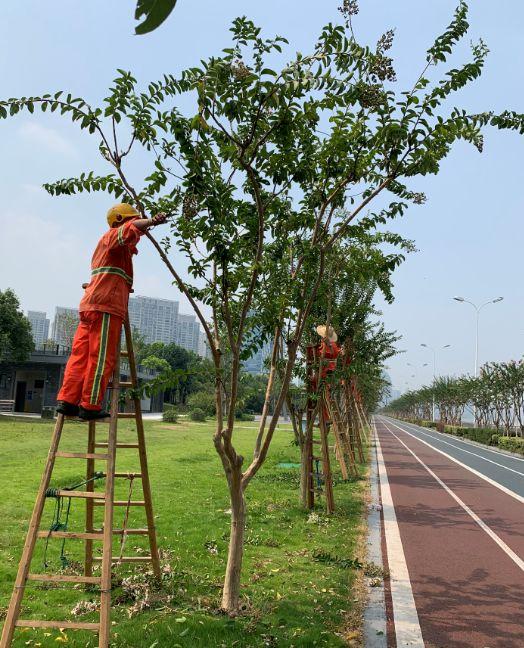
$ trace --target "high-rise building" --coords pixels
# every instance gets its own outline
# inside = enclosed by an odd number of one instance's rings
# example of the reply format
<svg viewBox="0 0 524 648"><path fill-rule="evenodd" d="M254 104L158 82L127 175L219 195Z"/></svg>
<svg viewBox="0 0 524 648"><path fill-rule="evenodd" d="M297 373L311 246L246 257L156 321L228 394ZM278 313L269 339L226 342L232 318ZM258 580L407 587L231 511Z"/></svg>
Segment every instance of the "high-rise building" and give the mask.
<svg viewBox="0 0 524 648"><path fill-rule="evenodd" d="M52 329L52 339L58 344L71 349L73 339L79 320L79 316L78 309L74 308L57 306L55 309L55 314Z"/></svg>
<svg viewBox="0 0 524 648"><path fill-rule="evenodd" d="M243 367L244 371L253 375L267 374L268 370L265 364L265 360L270 356L272 345L270 342L264 342L261 347L256 350L248 359L243 362Z"/></svg>
<svg viewBox="0 0 524 648"><path fill-rule="evenodd" d="M129 301L129 319L132 328L136 328L145 339L146 343L158 342L162 342L166 344L177 342L178 317L179 302L170 300L153 298L142 296L132 296Z"/></svg>
<svg viewBox="0 0 524 648"><path fill-rule="evenodd" d="M178 314L178 320L177 335L175 341L178 346L198 354L200 343L200 326L196 319L196 316L190 315Z"/></svg>
<svg viewBox="0 0 524 648"><path fill-rule="evenodd" d="M36 346L41 345L46 342L49 336L49 328L50 322L47 318L45 312L35 311L27 311L27 317L31 325L33 340Z"/></svg>
<svg viewBox="0 0 524 648"><path fill-rule="evenodd" d="M203 358L211 358L211 350L210 350L206 334L202 331L200 331L199 338L198 355Z"/></svg>

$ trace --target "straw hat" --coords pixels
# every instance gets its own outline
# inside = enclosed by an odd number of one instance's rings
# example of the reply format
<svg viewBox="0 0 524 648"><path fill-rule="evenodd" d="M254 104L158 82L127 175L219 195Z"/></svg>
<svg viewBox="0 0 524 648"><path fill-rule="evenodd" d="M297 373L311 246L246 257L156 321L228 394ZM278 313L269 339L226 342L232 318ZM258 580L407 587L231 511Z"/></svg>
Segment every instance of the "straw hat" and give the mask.
<svg viewBox="0 0 524 648"><path fill-rule="evenodd" d="M320 325L316 327L316 331L321 338L326 338L335 343L338 339L337 333L335 331L332 326Z"/></svg>

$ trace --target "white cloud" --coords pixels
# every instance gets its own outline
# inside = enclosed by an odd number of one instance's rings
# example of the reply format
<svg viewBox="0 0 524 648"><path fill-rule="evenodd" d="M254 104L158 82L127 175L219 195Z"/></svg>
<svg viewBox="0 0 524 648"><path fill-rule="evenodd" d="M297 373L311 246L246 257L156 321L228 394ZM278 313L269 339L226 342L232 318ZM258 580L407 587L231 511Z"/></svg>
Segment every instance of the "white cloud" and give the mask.
<svg viewBox="0 0 524 648"><path fill-rule="evenodd" d="M23 123L19 130L21 136L32 144L36 144L46 148L49 151L64 155L71 157L77 157L77 152L73 144L56 130L42 125L36 122L31 121Z"/></svg>

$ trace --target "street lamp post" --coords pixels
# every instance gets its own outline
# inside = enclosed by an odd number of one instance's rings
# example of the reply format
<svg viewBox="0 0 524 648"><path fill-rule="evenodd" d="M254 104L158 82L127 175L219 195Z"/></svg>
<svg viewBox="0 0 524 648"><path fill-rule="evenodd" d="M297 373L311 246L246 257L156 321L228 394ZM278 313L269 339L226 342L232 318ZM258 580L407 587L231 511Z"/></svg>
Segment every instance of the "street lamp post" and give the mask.
<svg viewBox="0 0 524 648"><path fill-rule="evenodd" d="M493 303L497 303L503 300L503 297L499 297L490 300L480 305L476 305L476 304L460 296L456 296L452 299L461 303L467 303L473 306L476 312L476 325L475 348L475 358L474 373L475 379L478 375L478 361L479 339L479 320L480 310L486 306Z"/></svg>
<svg viewBox="0 0 524 648"><path fill-rule="evenodd" d="M476 379L478 375L478 361L479 339L479 320L480 310L486 306L493 303L497 303L505 299L501 296L490 300L480 305L478 305L464 298L456 295L453 299L461 303L467 303L473 306L476 312L476 324L475 347L475 354L474 375ZM473 405L473 413L475 425L477 421L476 416L476 407L477 406Z"/></svg>
<svg viewBox="0 0 524 648"><path fill-rule="evenodd" d="M427 348L433 352L433 378L435 381L436 375L436 355L437 349L425 343L421 343L421 346ZM435 422L435 399L433 394L432 403L432 421ZM441 347L442 350L451 347L450 343Z"/></svg>

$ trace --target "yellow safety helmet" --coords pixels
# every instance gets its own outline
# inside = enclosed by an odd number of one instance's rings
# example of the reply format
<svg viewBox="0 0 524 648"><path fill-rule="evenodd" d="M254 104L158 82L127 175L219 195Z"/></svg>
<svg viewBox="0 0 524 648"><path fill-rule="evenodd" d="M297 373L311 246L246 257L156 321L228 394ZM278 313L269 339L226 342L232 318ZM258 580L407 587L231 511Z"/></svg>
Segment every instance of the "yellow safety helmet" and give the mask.
<svg viewBox="0 0 524 648"><path fill-rule="evenodd" d="M119 203L110 208L107 214L107 222L111 228L117 224L122 224L126 220L130 218L135 218L140 216L139 212L131 205L126 203Z"/></svg>

